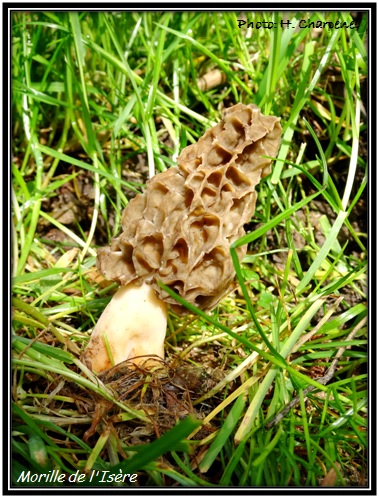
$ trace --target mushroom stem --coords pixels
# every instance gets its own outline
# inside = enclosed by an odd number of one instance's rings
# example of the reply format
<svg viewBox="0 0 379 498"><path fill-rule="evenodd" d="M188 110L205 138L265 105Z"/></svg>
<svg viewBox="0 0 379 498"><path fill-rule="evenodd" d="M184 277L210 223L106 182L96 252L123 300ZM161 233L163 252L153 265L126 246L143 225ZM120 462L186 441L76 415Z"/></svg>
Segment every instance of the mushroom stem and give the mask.
<svg viewBox="0 0 379 498"><path fill-rule="evenodd" d="M103 312L91 335L89 342L83 353L83 361L94 371L99 373L112 367L111 357L115 365L132 358L137 357L132 361L138 364L146 361L146 356L157 356L164 359L164 344L167 322L167 305L158 299L153 289L147 284L137 285L132 283L125 286L121 286Z"/></svg>

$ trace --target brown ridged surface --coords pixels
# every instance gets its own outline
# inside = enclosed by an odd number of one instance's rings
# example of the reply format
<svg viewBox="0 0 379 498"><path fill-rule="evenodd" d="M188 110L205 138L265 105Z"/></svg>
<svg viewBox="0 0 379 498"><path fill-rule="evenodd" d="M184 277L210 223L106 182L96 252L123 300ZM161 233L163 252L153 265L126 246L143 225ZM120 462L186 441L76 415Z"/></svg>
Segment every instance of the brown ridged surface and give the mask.
<svg viewBox="0 0 379 498"><path fill-rule="evenodd" d="M256 197L255 187L262 177L269 175L271 161L261 156L275 157L280 144L281 128L277 117L263 115L255 105L238 104L225 110L223 120L204 134L197 143L184 148L177 160L178 166L157 175L148 181L145 192L135 198L126 206L122 218L123 233L112 241L110 248L100 249L98 255L98 267L105 277L125 285L133 281L150 283L162 299L172 304L177 311L184 311L156 284L159 280L172 288L188 301L202 309L212 309L227 291L235 276L235 272L229 251L230 244L245 234L243 225L249 221L254 213ZM241 260L247 250L243 247L238 249L238 255Z"/></svg>

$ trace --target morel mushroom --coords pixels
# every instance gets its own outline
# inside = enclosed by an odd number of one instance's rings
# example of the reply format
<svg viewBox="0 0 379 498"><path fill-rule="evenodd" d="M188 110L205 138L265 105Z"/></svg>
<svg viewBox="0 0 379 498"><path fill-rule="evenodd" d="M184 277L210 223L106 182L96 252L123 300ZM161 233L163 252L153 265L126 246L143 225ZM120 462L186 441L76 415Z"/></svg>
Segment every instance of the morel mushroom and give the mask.
<svg viewBox="0 0 379 498"><path fill-rule="evenodd" d="M275 157L279 148L281 129L278 117L264 116L256 106L238 104L225 110L222 121L203 135L197 143L184 148L177 160L178 165L158 174L147 182L145 192L131 200L123 212L122 221L123 233L112 241L110 248L99 249L97 267L106 279L117 281L121 286L105 309L93 331L83 355L84 361L93 371L101 372L112 367L106 346L106 337L115 365L132 357L135 364L145 361L147 356L163 358L168 304L178 313L186 312L157 283L162 282L174 290L187 301L206 311L213 309L227 292L236 276L229 250L231 244L245 234L243 225L250 220L255 208L256 195L255 187L261 179L270 173L271 160L262 156ZM246 252L246 247L237 248L238 257L242 259Z"/></svg>

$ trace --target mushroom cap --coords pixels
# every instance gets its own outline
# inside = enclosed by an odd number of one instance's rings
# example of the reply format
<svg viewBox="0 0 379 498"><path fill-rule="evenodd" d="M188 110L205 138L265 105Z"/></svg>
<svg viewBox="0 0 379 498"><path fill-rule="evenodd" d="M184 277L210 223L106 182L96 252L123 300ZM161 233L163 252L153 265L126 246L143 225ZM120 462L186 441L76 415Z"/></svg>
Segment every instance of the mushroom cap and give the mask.
<svg viewBox="0 0 379 498"><path fill-rule="evenodd" d="M271 160L261 156L276 156L280 144L281 128L278 117L262 115L258 106L238 104L225 110L222 121L203 135L198 142L183 149L177 160L178 165L156 175L147 182L145 192L131 200L124 210L121 220L123 231L118 237L113 239L110 247L100 249L98 253L97 266L106 279L117 281L123 286L131 282L138 284L145 282L153 287L160 299L169 303L178 313L185 312L156 282L161 281L191 303L204 310L211 310L227 292L236 276L229 250L231 244L245 234L243 225L249 221L254 213L256 197L255 187L261 179L270 173ZM246 246L236 249L240 261L246 253Z"/></svg>

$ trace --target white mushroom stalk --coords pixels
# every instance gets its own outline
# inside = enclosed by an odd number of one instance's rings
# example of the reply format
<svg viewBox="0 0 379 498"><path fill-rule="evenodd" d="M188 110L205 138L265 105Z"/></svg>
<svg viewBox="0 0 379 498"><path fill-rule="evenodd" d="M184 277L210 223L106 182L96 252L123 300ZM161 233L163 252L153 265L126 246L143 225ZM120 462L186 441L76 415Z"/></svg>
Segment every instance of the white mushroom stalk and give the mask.
<svg viewBox="0 0 379 498"><path fill-rule="evenodd" d="M134 362L146 361L146 355L163 358L168 303L178 314L187 312L158 285L159 281L172 289L188 302L205 311L213 309L228 292L236 276L229 250L230 245L245 234L244 225L250 221L255 209L256 194L255 188L262 178L270 173L271 157L275 157L279 148L281 132L279 118L262 114L257 106L238 104L225 110L222 121L203 135L197 143L184 148L177 160L178 165L156 175L147 182L145 191L130 201L124 210L121 221L123 232L111 241L111 246L98 250L97 267L106 279L118 282L121 286L105 310L94 330L84 354L84 360L91 369L99 373L112 367L111 356L115 365L129 359ZM236 252L241 261L246 252L246 247L239 247Z"/></svg>
<svg viewBox="0 0 379 498"><path fill-rule="evenodd" d="M112 362L116 365L131 358L132 363L138 364L142 363L150 365L156 357L164 359L164 342L167 324L167 304L158 299L153 289L147 284L137 285L132 283L119 288L103 312L93 331L88 345L83 355L83 360L94 372L99 373L113 367Z"/></svg>

